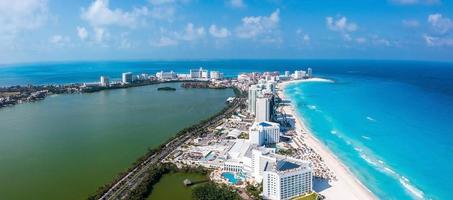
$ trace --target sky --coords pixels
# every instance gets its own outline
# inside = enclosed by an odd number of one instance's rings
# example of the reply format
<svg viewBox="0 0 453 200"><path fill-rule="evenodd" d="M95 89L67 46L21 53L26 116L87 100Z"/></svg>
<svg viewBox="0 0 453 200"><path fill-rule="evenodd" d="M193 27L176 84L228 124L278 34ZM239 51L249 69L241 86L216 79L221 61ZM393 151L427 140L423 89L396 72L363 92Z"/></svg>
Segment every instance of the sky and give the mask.
<svg viewBox="0 0 453 200"><path fill-rule="evenodd" d="M184 59L369 59L453 61L453 0L350 0L346 1L332 0L126 0L0 0L0 63L94 60L161 60Z"/></svg>

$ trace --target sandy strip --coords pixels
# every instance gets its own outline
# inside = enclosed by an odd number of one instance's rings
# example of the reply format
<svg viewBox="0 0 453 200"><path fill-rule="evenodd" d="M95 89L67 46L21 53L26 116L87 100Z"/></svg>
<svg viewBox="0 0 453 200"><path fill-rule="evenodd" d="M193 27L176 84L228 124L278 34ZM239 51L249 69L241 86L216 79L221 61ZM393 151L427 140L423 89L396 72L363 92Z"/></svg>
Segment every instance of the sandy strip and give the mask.
<svg viewBox="0 0 453 200"><path fill-rule="evenodd" d="M362 200L371 199L377 199L349 170L329 149L318 140L314 136L306 126L302 118L298 115L293 106L295 106L292 103L290 107L286 106L283 108L287 114L295 116L296 120L296 131L298 135L303 137L306 144L317 152L323 159L326 165L335 173L337 180L335 181L331 181L327 184L315 180L314 185L315 190L326 197L328 199ZM283 92L284 87L290 84L304 82L332 82L331 80L316 78L311 78L313 79L290 81L277 84L279 89L278 95L283 99L285 99Z"/></svg>

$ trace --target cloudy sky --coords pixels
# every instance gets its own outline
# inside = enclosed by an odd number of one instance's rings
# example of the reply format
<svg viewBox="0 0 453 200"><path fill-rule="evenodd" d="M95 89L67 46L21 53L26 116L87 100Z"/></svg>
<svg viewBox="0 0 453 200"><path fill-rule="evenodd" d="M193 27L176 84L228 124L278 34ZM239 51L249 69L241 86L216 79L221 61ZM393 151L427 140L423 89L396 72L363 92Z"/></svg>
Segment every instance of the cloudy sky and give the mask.
<svg viewBox="0 0 453 200"><path fill-rule="evenodd" d="M308 59L388 59L453 61L453 1L447 0L350 0L346 1L332 0L127 0L0 0L0 63L79 60L178 59L285 58Z"/></svg>

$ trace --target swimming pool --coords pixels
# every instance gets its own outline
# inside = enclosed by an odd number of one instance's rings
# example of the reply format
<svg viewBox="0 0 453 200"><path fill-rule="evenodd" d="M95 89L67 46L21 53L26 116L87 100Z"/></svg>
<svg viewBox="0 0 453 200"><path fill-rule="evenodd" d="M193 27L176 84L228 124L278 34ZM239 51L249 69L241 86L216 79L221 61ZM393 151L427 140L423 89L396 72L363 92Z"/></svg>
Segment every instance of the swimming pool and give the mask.
<svg viewBox="0 0 453 200"><path fill-rule="evenodd" d="M234 173L230 172L224 172L223 174L222 172L222 177L223 177L228 180L231 184L237 184L240 180L240 179L236 177Z"/></svg>

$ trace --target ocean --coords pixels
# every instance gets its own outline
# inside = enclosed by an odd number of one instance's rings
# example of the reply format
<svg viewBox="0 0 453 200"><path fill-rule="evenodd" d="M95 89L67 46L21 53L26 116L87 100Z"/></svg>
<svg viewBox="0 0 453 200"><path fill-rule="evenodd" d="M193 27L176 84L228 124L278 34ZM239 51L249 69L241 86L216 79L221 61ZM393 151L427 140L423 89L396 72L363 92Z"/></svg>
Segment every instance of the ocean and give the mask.
<svg viewBox="0 0 453 200"><path fill-rule="evenodd" d="M0 85L49 84L98 81L99 76L106 75L113 79L119 79L122 72L147 73L152 74L161 70L173 70L178 73L188 73L190 68L204 67L210 70L218 70L224 72L226 76L233 77L242 72L263 71L280 71L313 68L315 76L331 79L335 83L303 83L288 86L285 93L297 106L298 112L302 115L317 138L333 151L364 184L381 199L449 199L453 185L453 99L453 63L435 62L348 60L208 60L194 61L136 61L41 63L0 66Z"/></svg>

